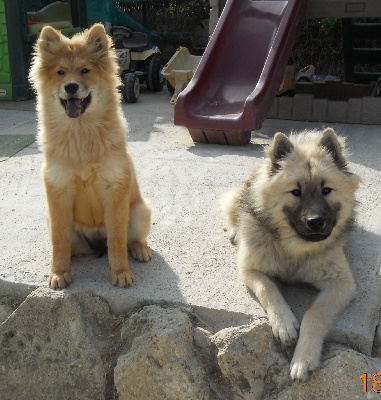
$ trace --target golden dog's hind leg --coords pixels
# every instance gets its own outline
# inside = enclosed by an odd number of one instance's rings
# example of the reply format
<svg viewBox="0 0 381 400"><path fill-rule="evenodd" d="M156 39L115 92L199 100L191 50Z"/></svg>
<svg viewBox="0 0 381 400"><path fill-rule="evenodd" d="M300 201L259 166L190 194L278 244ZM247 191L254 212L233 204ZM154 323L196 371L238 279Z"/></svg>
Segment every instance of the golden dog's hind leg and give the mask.
<svg viewBox="0 0 381 400"><path fill-rule="evenodd" d="M111 271L111 283L120 287L125 287L132 284L134 279L133 274L129 266L127 250L127 226L128 226L130 210L129 199L125 192L116 190L114 190L113 193L109 192L108 197L105 201L105 222L107 237L108 258Z"/></svg>
<svg viewBox="0 0 381 400"><path fill-rule="evenodd" d="M128 229L128 246L131 255L135 260L142 261L147 261L151 259L151 250L148 245L146 240L150 230L151 222L151 210L149 202L147 199L142 198L141 201L137 202L131 206L130 213L130 219Z"/></svg>
<svg viewBox="0 0 381 400"><path fill-rule="evenodd" d="M45 185L48 204L48 221L51 243L51 268L48 280L49 286L53 289L66 287L71 281L70 259L71 257L71 240L73 219L72 202L68 196L67 192L59 190L50 185L45 177Z"/></svg>

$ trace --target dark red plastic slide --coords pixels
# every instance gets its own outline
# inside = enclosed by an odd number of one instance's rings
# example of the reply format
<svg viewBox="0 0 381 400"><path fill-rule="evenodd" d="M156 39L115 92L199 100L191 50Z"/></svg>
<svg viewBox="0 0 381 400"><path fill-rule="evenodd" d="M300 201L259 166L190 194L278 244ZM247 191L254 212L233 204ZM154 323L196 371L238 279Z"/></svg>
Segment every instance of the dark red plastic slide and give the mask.
<svg viewBox="0 0 381 400"><path fill-rule="evenodd" d="M241 145L250 142L251 132L260 128L273 102L282 81L284 72L304 15L307 0L271 1L239 0L228 0L202 58L191 81L178 98L175 107L174 121L176 125L186 126L195 142Z"/></svg>

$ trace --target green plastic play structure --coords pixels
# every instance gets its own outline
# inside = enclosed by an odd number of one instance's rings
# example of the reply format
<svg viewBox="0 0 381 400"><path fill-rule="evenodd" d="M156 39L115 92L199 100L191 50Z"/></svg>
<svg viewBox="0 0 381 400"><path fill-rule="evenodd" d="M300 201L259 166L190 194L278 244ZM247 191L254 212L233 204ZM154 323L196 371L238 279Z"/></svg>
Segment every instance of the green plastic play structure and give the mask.
<svg viewBox="0 0 381 400"><path fill-rule="evenodd" d="M27 77L33 45L44 24L55 22L63 34L69 36L96 22L102 22L109 26L118 25L128 27L133 31L146 33L149 47L152 47L152 33L120 9L114 1L106 0L72 0L63 2L34 0L0 0L0 100L23 100L33 97ZM57 4L66 12L58 11L57 17L56 8ZM66 26L61 26L64 21ZM121 2L131 2L125 0Z"/></svg>
<svg viewBox="0 0 381 400"><path fill-rule="evenodd" d="M152 33L142 25L128 15L116 5L114 1L106 0L86 0L87 7L87 11L88 19L93 22L109 22L113 26L124 26L129 28L135 32L142 32L147 34L148 38L148 44L150 48L152 45ZM134 2L125 0L121 2Z"/></svg>
<svg viewBox="0 0 381 400"><path fill-rule="evenodd" d="M7 100L12 100L12 81L10 65L9 57L8 40L8 36L6 22L5 7L4 0L0 0L0 99Z"/></svg>

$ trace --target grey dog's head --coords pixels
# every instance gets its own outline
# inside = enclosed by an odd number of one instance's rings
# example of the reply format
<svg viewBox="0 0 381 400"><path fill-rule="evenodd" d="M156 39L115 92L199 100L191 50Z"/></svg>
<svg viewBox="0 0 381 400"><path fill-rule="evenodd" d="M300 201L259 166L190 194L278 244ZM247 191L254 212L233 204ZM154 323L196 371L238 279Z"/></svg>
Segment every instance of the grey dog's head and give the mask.
<svg viewBox="0 0 381 400"><path fill-rule="evenodd" d="M285 216L289 226L301 240L309 242L320 242L330 237L334 229L339 225L341 231L345 229L353 215L354 203L354 192L358 185L359 178L348 171L346 158L344 152L344 141L336 136L335 132L331 129L327 129L317 138L307 134L302 136L294 135L289 138L281 133L276 134L272 145L266 152L270 160L269 164L272 186L278 185L278 192L282 197L283 201L280 211ZM283 236L289 236L285 231Z"/></svg>
<svg viewBox="0 0 381 400"><path fill-rule="evenodd" d="M324 182L310 182L304 186L306 187L295 189L292 194L299 199L293 206L285 206L283 209L288 221L301 238L308 241L320 241L329 237L337 221L337 216L341 207L340 203L336 203L330 204L327 200L332 188L325 186Z"/></svg>

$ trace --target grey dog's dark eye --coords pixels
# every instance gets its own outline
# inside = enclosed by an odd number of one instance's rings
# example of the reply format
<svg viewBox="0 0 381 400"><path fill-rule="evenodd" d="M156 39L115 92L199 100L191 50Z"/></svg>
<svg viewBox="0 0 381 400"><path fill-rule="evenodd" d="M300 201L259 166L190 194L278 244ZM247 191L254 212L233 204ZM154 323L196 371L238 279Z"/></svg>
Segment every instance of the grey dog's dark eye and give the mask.
<svg viewBox="0 0 381 400"><path fill-rule="evenodd" d="M290 193L296 197L300 197L301 195L301 190L299 189L295 189L290 192Z"/></svg>
<svg viewBox="0 0 381 400"><path fill-rule="evenodd" d="M324 187L322 190L322 194L324 195L328 195L333 189L328 187Z"/></svg>
<svg viewBox="0 0 381 400"><path fill-rule="evenodd" d="M64 70L59 70L58 69L57 74L62 75L64 75L65 71L64 73Z"/></svg>
<svg viewBox="0 0 381 400"><path fill-rule="evenodd" d="M90 72L90 70L86 68L85 68L83 69L82 69L81 73L86 74Z"/></svg>

